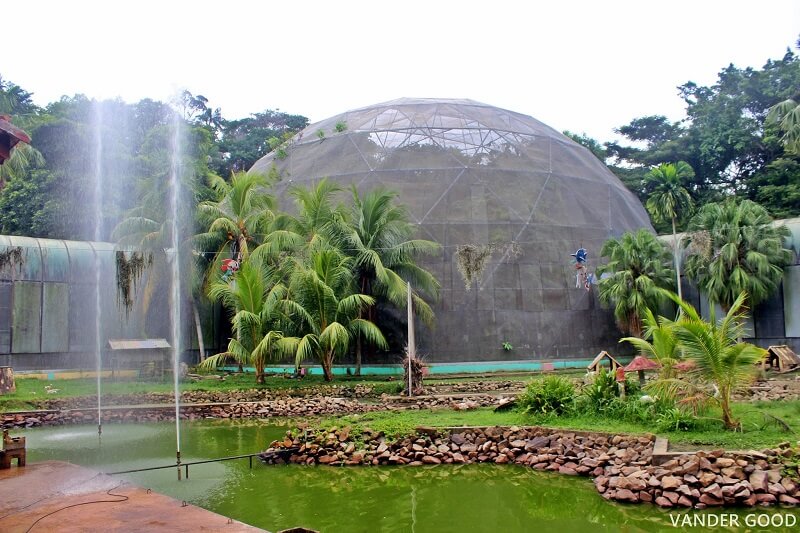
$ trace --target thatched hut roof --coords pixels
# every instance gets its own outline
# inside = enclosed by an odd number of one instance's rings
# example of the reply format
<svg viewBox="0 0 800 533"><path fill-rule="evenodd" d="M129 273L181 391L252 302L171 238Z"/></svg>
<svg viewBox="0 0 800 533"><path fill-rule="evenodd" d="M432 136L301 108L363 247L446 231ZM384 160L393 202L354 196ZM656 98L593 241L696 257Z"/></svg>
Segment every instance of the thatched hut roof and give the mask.
<svg viewBox="0 0 800 533"><path fill-rule="evenodd" d="M611 370L615 372L616 368L623 366L617 360L606 351L601 351L594 359L588 367L589 371L596 371L603 366L602 364L605 359L608 359L609 365Z"/></svg>
<svg viewBox="0 0 800 533"><path fill-rule="evenodd" d="M660 364L645 357L641 355L637 355L628 365L624 367L625 372L639 371L643 371L652 370L660 368Z"/></svg>
<svg viewBox="0 0 800 533"><path fill-rule="evenodd" d="M672 368L679 371L688 371L694 369L696 365L693 360L683 360L673 365Z"/></svg>

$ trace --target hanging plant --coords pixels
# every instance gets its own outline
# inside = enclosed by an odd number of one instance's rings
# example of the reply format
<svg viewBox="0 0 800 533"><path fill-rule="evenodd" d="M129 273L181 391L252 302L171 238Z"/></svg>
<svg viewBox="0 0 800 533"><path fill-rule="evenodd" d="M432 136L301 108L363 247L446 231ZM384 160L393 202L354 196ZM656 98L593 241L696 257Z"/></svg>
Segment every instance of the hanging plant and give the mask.
<svg viewBox="0 0 800 533"><path fill-rule="evenodd" d="M477 245L471 244L459 245L455 253L456 261L458 269L461 274L466 286L466 290L470 290L473 281L479 281L494 250L495 246L491 243L486 245Z"/></svg>
<svg viewBox="0 0 800 533"><path fill-rule="evenodd" d="M515 260L521 256L522 250L519 244L514 241L506 243L491 243L484 245L468 244L458 246L455 254L457 266L465 283L466 289L469 291L473 282L479 282L491 257L494 252L501 252L503 256L503 261L507 262Z"/></svg>
<svg viewBox="0 0 800 533"><path fill-rule="evenodd" d="M690 234L690 253L699 255L707 260L712 260L712 242L710 233L706 230L699 230L701 231L696 231Z"/></svg>
<svg viewBox="0 0 800 533"><path fill-rule="evenodd" d="M4 270L7 267L22 266L24 262L23 252L22 247L16 246L18 247L11 247L0 253L0 271Z"/></svg>
<svg viewBox="0 0 800 533"><path fill-rule="evenodd" d="M152 253L137 252L130 252L130 259L127 259L125 251L117 251L115 255L116 265L117 305L123 304L127 316L133 305L133 293L135 290L137 282L146 268L152 265L153 261L153 257Z"/></svg>

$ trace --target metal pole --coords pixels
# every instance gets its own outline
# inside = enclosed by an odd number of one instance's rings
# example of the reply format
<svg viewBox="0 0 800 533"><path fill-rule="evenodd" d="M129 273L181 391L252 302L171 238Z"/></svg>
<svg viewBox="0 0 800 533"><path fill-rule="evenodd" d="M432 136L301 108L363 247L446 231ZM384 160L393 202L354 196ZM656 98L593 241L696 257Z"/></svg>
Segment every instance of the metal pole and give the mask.
<svg viewBox="0 0 800 533"><path fill-rule="evenodd" d="M415 346L414 325L412 296L412 291L410 282L407 283L407 308L408 330L408 395L413 396L412 387L412 359L415 358Z"/></svg>

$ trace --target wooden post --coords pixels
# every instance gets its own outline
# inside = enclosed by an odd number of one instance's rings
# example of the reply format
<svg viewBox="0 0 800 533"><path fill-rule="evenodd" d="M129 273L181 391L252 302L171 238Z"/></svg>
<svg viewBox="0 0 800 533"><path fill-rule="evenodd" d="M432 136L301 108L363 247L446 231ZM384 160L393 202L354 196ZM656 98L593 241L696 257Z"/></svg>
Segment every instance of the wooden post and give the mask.
<svg viewBox="0 0 800 533"><path fill-rule="evenodd" d="M412 375L413 371L412 365L412 361L415 357L415 345L414 322L413 315L412 294L410 282L407 282L407 308L408 330L408 395L412 397L413 393Z"/></svg>
<svg viewBox="0 0 800 533"><path fill-rule="evenodd" d="M16 390L13 371L13 368L9 366L0 367L0 395L8 393L14 393Z"/></svg>

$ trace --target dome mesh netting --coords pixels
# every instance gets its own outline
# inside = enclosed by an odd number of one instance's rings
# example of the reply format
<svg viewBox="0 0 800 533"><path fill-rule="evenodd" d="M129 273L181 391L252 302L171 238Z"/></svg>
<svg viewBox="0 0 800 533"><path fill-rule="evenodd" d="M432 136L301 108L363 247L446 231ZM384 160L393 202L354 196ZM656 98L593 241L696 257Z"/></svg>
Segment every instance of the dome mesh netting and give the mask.
<svg viewBox="0 0 800 533"><path fill-rule="evenodd" d="M419 332L420 353L435 362L588 358L603 349L618 351L618 334L610 311L597 304L597 287L576 289L576 274L570 255L582 246L589 251L589 272L594 271L602 244L609 238L643 227L650 228L649 218L637 198L592 153L550 127L530 117L469 100L401 99L343 113L305 128L285 147L257 161L250 172L279 172L278 194L286 207L285 190L292 185L309 185L326 176L343 185L355 184L362 192L379 185L397 191L418 227L418 237L436 241L444 247L441 256L423 263L442 283L441 299L435 305L436 328ZM478 284L467 290L457 267L455 253L459 244L499 244ZM521 252L518 256L506 253L515 242ZM512 351L503 351L504 341L514 346Z"/></svg>

